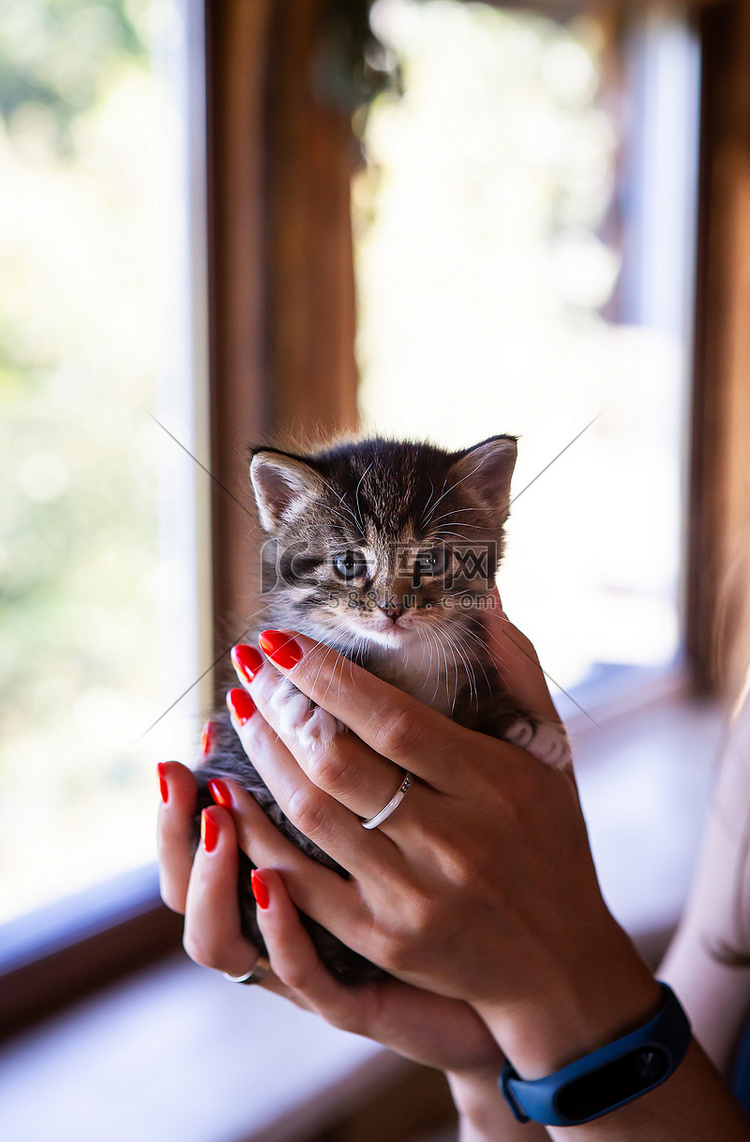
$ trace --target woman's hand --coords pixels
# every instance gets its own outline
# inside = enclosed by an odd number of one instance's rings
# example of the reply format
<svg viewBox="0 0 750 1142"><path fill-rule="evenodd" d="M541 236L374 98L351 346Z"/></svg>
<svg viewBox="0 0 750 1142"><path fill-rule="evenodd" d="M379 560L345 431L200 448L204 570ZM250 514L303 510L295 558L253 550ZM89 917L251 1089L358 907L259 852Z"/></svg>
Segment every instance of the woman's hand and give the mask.
<svg viewBox="0 0 750 1142"><path fill-rule="evenodd" d="M446 1071L456 1105L462 1115L462 1142L481 1142L489 1137L497 1142L540 1142L548 1136L545 1130L535 1124L522 1126L515 1120L499 1090L497 1080L504 1059L484 1024L466 1004L409 986L395 978L352 990L335 982L320 960L277 870L256 871L253 887L258 901L258 921L276 978L283 984L287 997L322 1016L332 1025L370 1037L412 1060Z"/></svg>
<svg viewBox="0 0 750 1142"><path fill-rule="evenodd" d="M263 872L266 907L258 909L258 920L267 946L272 969L261 985L318 1014L335 1026L367 1036L417 1062L493 1084L504 1061L498 1047L477 1014L465 1003L429 993L393 979L351 990L337 983L323 967L277 872L270 870ZM241 933L237 888L237 835L232 814L217 806L205 810L202 841L193 853L192 822L196 793L194 774L175 761L159 766L162 794L158 828L158 842L162 898L170 908L185 915L184 946L193 961L237 976L249 971L257 958L257 952Z"/></svg>
<svg viewBox="0 0 750 1142"><path fill-rule="evenodd" d="M298 827L353 875L349 882L309 860L275 830L253 799L236 785L227 783L239 842L257 867L278 869L293 902L358 951L412 985L472 1004L526 1078L548 1073L638 1023L661 1004L659 988L606 908L598 887L572 774L551 769L513 746L464 729L306 637L277 632L263 640L269 663L246 653L244 682L261 716L232 715L242 743L284 812ZM361 822L381 810L399 786L405 769L417 778L400 806L378 829L364 833ZM552 707L535 658L517 631L510 639L515 659L533 665L531 685Z"/></svg>
<svg viewBox="0 0 750 1142"><path fill-rule="evenodd" d="M497 1089L498 1050L484 1025L458 995L472 1000L525 1078L544 1073L638 1025L660 1000L656 985L600 899L572 777L548 769L511 747L465 732L307 639L283 637L270 647L279 673L265 665L246 681L264 715L233 719L244 743L287 813L356 875L349 884L308 859L282 838L253 800L235 785L225 787L227 809L206 809L203 841L193 859L190 828L196 789L191 773L173 762L161 767L163 798L159 832L164 899L186 915L186 947L196 960L236 974L249 970L257 954L240 933L236 888L238 840L258 866L259 919L274 970L262 983L334 1022L377 1039L411 1057L446 1069L461 1113L464 1142L542 1138L545 1132L534 1124L518 1127ZM694 1041L674 1077L645 1098L582 1128L550 1129L551 1136L602 1142L700 1142L709 1137L748 1142L748 1120ZM406 977L352 992L334 983L321 966L292 905L297 904L360 950ZM508 669L514 691L526 689L525 704L544 716L554 715L532 647L501 616L494 624L501 669ZM386 803L406 766L419 778L395 813L375 833L362 834L360 823ZM407 983L409 979L434 981L448 999ZM312 711L301 695L312 696L341 726ZM283 690L284 674L295 684Z"/></svg>

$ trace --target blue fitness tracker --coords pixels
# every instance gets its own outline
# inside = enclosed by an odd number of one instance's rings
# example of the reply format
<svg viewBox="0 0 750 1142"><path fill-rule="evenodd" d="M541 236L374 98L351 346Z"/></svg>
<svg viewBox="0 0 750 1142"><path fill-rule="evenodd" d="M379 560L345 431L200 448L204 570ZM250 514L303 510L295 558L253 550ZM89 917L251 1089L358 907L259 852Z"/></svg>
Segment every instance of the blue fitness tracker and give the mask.
<svg viewBox="0 0 750 1142"><path fill-rule="evenodd" d="M574 1126L593 1121L633 1101L657 1087L672 1075L684 1058L691 1039L691 1028L685 1012L671 989L665 983L660 983L665 1002L656 1016L643 1026L546 1077L529 1081L523 1081L508 1061L503 1070L498 1084L516 1119L524 1124L530 1120L553 1126Z"/></svg>

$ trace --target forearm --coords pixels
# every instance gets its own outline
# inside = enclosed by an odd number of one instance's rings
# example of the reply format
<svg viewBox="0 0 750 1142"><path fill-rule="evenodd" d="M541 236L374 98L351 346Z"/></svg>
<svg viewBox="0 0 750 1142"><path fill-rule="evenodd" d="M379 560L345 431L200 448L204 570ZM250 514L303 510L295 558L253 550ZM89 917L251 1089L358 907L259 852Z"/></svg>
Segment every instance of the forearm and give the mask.
<svg viewBox="0 0 750 1142"><path fill-rule="evenodd" d="M671 1078L655 1090L621 1109L580 1127L545 1127L532 1122L523 1125L513 1117L495 1080L468 1080L448 1075L454 1100L460 1115L460 1142L544 1142L553 1139L557 1142L652 1142L707 1142L710 1138L725 1142L748 1142L750 1138L750 1123L724 1081L698 1044L693 1040L683 1061Z"/></svg>
<svg viewBox="0 0 750 1142"><path fill-rule="evenodd" d="M547 1075L642 1026L655 1015L663 1001L660 989L621 929L613 922L595 956L576 973L555 980L554 987L540 995L538 1003L516 1012L479 1011L496 1039L523 1079L534 1079ZM734 1098L728 1086L694 1038L676 1072L660 1086L625 1106L583 1126L547 1127L549 1137L564 1142L656 1142L704 1142L708 1139L719 1139L723 1142L750 1142L750 1121Z"/></svg>
<svg viewBox="0 0 750 1142"><path fill-rule="evenodd" d="M719 1139L723 1142L750 1142L750 1122L723 1079L697 1042L693 1040L684 1059L672 1076L659 1087L621 1109L579 1127L544 1127L535 1123L521 1124L516 1121L497 1085L497 1077L469 1078L453 1075L448 1077L461 1122L460 1142L542 1142L549 1138L562 1142L644 1142L704 1142L708 1139ZM560 1055L560 1041L540 1041L535 1066L533 1048L527 1043L525 1061L535 1074L555 1067L546 1060ZM623 995L623 1012L634 1010L642 1002ZM591 1044L598 1046L601 1035Z"/></svg>
<svg viewBox="0 0 750 1142"><path fill-rule="evenodd" d="M750 970L745 967L734 967L721 962L713 948L733 947L731 932L727 937L712 919L691 909L673 942L659 972L659 978L669 984L678 995L690 1019L696 1037L720 1073L726 1074L736 1045L745 1023L750 1002Z"/></svg>
<svg viewBox="0 0 750 1142"><path fill-rule="evenodd" d="M690 1018L694 1033L718 1069L725 1072L750 1007L750 966L730 966L722 960L721 951L749 953L746 935L750 913L750 880L748 876L747 811L750 782L750 699L737 716L720 766L718 783L687 908L658 975L675 989Z"/></svg>
<svg viewBox="0 0 750 1142"><path fill-rule="evenodd" d="M534 1123L524 1125L518 1122L512 1114L498 1086L496 1074L480 1078L449 1074L447 1076L453 1098L460 1116L460 1142L549 1142L549 1136L545 1128Z"/></svg>
<svg viewBox="0 0 750 1142"><path fill-rule="evenodd" d="M549 1128L549 1136L559 1142L644 1142L707 1142L710 1138L727 1142L747 1142L750 1138L750 1122L721 1077L694 1039L685 1058L674 1074L660 1087L618 1111L581 1127Z"/></svg>

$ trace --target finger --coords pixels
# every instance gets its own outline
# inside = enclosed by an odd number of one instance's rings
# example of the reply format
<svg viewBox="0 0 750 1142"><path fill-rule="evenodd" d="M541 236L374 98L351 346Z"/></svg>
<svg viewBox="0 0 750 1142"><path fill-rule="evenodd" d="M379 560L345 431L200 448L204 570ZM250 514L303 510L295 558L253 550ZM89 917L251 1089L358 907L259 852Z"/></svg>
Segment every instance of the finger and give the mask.
<svg viewBox="0 0 750 1142"><path fill-rule="evenodd" d="M344 878L337 872L320 864L304 853L278 830L252 796L234 781L228 781L224 784L228 793L239 845L257 868L275 868L283 877L285 889L296 907L334 934L347 946L367 957L372 928L372 911L359 880ZM366 870L365 878L374 883L376 892L388 892L388 884L399 882L392 870L380 868L372 861Z"/></svg>
<svg viewBox="0 0 750 1142"><path fill-rule="evenodd" d="M463 743L470 755L474 735L435 711L353 663L328 647L300 634L269 631L261 635L261 647L276 667L293 681L296 687L349 728L378 754L387 758L403 769L408 769L436 788L451 789L455 783L455 755Z"/></svg>
<svg viewBox="0 0 750 1142"><path fill-rule="evenodd" d="M369 846L362 846L361 819L313 782L302 769L291 752L259 712L252 712L246 717L242 707L243 692L230 691L227 702L235 730L245 751L286 817L307 837L355 876L366 871L367 865L372 859L389 860L388 848L393 843L383 834L378 835ZM275 672L267 671L271 681ZM284 687L289 685L282 679Z"/></svg>
<svg viewBox="0 0 750 1142"><path fill-rule="evenodd" d="M286 888L296 906L330 930L351 946L361 927L366 926L368 913L362 899L357 881L346 879L330 868L324 866L304 853L278 830L252 796L233 780L221 782L228 795L227 807L231 809L239 845L256 867L275 867L283 876Z"/></svg>
<svg viewBox="0 0 750 1142"><path fill-rule="evenodd" d="M231 814L217 806L203 810L201 840L195 855L187 893L183 942L186 952L196 963L235 975L241 975L249 971L257 961L258 952L242 933L237 885L238 871L237 838Z"/></svg>
<svg viewBox="0 0 750 1142"><path fill-rule="evenodd" d="M393 978L352 989L337 983L322 964L289 896L278 870L262 868L256 874L265 888L264 907L258 909L258 922L266 944L273 972L286 988L290 998L316 1012L334 1026L373 1038L406 1056L436 1067L454 1066L458 1070L469 1063L499 1071L504 1060L486 1028L474 1011L457 1001L430 994ZM446 1041L446 1025L458 1031Z"/></svg>
<svg viewBox="0 0 750 1142"><path fill-rule="evenodd" d="M291 681L270 667L257 674L248 689L265 722L270 725L312 782L362 819L370 819L388 803L404 779L404 772L370 748L326 710L312 704L307 696L298 690ZM401 821L401 815L395 814L395 821Z"/></svg>
<svg viewBox="0 0 750 1142"><path fill-rule="evenodd" d="M336 982L321 962L309 935L301 923L297 909L286 891L282 877L277 870L264 868L257 871L254 880L264 891L257 896L264 906L258 906L257 921L265 942L273 973L291 993L334 1025L351 1030L358 1010L357 993Z"/></svg>
<svg viewBox="0 0 750 1142"><path fill-rule="evenodd" d="M184 913L188 884L192 867L194 850L193 819L195 809L197 786L195 778L191 771L176 761L160 763L158 768L162 801L159 808L157 831L157 849L159 861L160 892L164 903L175 912Z"/></svg>
<svg viewBox="0 0 750 1142"><path fill-rule="evenodd" d="M489 650L504 687L523 708L546 721L561 721L550 695L545 676L534 647L530 640L508 620L502 609L499 597L496 593L498 606L485 612L485 622L489 637Z"/></svg>
<svg viewBox="0 0 750 1142"><path fill-rule="evenodd" d="M261 987L265 990L281 996L291 1002L296 1006L303 1010L310 1011L314 1011L312 1005L306 1001L302 995L295 993L281 981L277 977L273 971L270 971L259 983L252 985Z"/></svg>

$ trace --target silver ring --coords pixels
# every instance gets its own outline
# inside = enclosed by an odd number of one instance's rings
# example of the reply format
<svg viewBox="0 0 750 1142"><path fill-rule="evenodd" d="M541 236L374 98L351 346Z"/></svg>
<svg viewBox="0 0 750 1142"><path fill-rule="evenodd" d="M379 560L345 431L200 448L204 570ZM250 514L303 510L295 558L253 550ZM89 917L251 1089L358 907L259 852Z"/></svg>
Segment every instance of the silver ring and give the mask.
<svg viewBox="0 0 750 1142"><path fill-rule="evenodd" d="M390 801L386 804L382 810L370 819L361 822L363 827L369 830L374 828L381 824L391 815L401 802L413 781L413 776L410 772L406 771L404 777L400 786Z"/></svg>
<svg viewBox="0 0 750 1142"><path fill-rule="evenodd" d="M259 956L254 966L249 971L242 975L234 976L228 973L222 973L225 979L229 980L230 982L250 985L260 983L268 974L270 970L270 963L265 957Z"/></svg>

